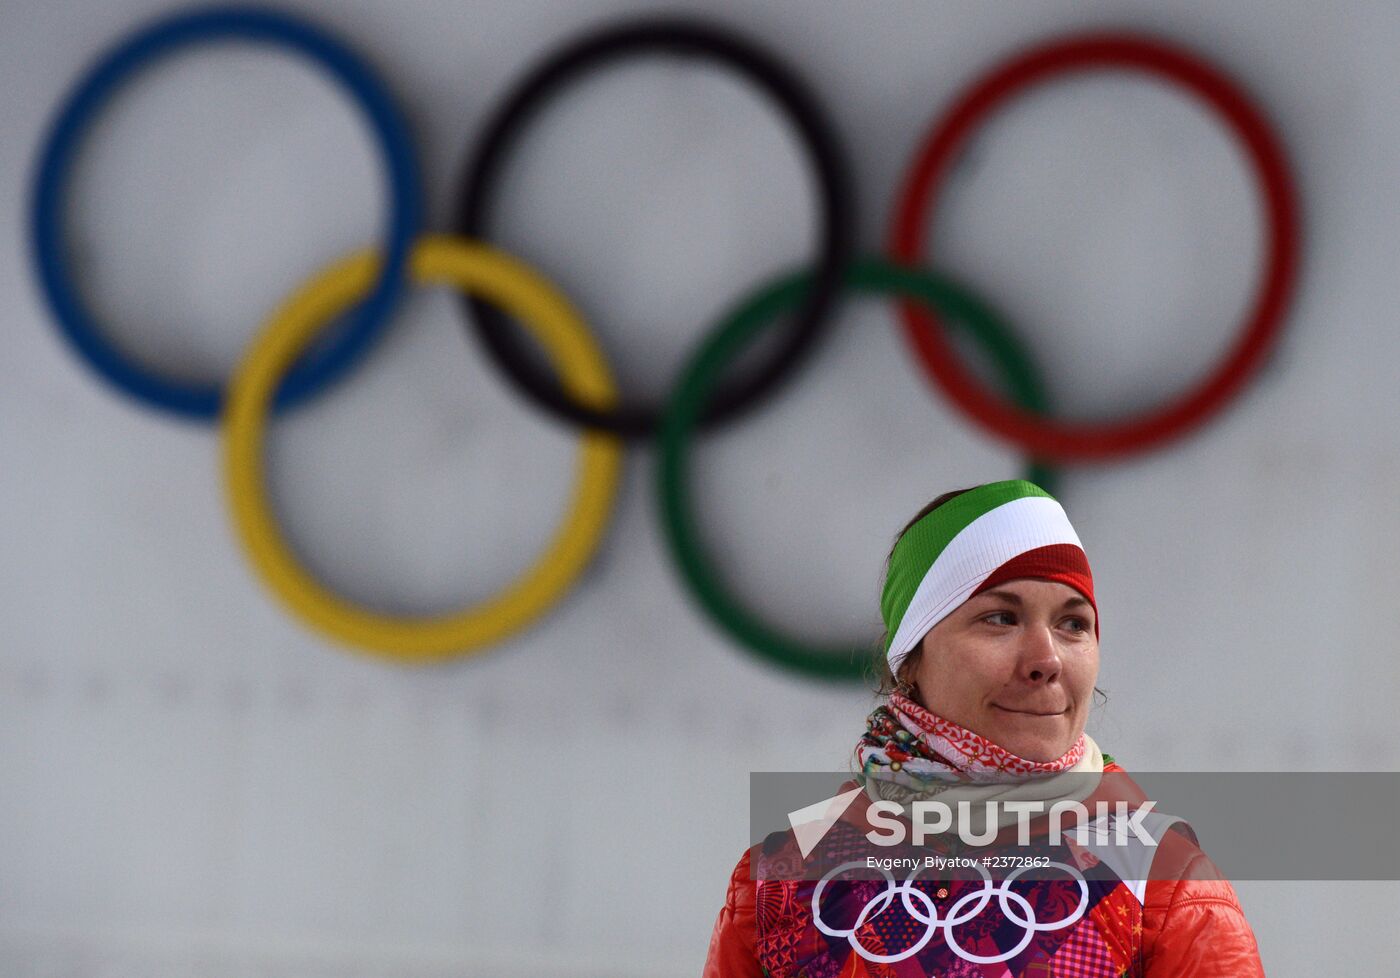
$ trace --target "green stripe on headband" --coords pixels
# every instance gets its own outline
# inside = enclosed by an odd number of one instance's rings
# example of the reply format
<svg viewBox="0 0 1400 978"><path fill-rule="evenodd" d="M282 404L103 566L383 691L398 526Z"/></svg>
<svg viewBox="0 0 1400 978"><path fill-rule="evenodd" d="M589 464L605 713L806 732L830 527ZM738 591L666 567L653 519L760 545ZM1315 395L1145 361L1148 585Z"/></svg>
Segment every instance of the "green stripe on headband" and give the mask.
<svg viewBox="0 0 1400 978"><path fill-rule="evenodd" d="M881 599L881 610L886 629L885 652L894 636L927 571L952 540L968 525L991 510L1018 499L1032 497L1054 498L1036 484L1023 480L1010 480L981 486L962 493L927 514L904 533L894 547Z"/></svg>

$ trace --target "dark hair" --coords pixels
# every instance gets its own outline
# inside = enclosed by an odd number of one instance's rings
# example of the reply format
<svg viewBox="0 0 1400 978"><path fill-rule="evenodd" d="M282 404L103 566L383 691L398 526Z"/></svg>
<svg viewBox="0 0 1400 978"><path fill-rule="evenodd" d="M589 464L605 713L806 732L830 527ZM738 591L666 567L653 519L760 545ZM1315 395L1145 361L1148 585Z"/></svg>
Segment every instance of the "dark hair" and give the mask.
<svg viewBox="0 0 1400 978"><path fill-rule="evenodd" d="M912 686L912 674L918 667L922 652L922 647L916 647L901 661L897 676L889 667L888 657L884 654L886 644L890 636L887 629L882 634L871 664L871 678L874 684L874 693L878 696L887 696L901 685ZM885 563L884 575L887 579L894 550L905 534L918 522L945 503L977 487L970 487L943 493L921 508L917 514L907 522L896 535ZM1094 691L1106 704L1108 695L1095 685ZM912 699L918 700L917 691L911 694Z"/></svg>

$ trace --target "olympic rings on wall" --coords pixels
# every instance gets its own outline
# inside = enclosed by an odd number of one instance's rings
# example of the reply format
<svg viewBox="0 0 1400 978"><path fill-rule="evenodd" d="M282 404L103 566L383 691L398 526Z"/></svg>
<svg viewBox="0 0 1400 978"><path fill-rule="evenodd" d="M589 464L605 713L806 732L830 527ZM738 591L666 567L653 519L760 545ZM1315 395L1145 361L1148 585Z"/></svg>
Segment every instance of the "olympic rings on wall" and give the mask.
<svg viewBox="0 0 1400 978"><path fill-rule="evenodd" d="M811 283L807 274L788 275L757 291L708 338L682 371L662 431L657 484L664 531L671 556L698 605L728 634L764 660L815 678L858 680L870 670L874 648L818 649L782 634L757 619L726 591L699 541L694 522L687 463L691 436L718 375L802 296ZM1011 332L989 308L969 292L949 280L929 272L892 265L879 259L867 259L851 267L844 285L855 292L904 296L939 309L987 350L1016 401L1034 412L1045 411L1045 400L1033 370ZM1042 465L1032 465L1027 477L1043 486L1053 486L1054 474Z"/></svg>
<svg viewBox="0 0 1400 978"><path fill-rule="evenodd" d="M69 269L63 233L63 199L83 134L117 89L150 63L189 46L225 41L256 41L304 55L354 98L379 143L391 205L383 243L384 270L350 323L327 349L293 369L278 394L278 408L303 400L344 374L370 347L387 322L400 291L408 249L419 228L421 195L416 155L405 124L389 94L366 63L327 32L291 15L254 7L216 7L171 15L146 26L106 53L71 91L52 125L41 153L31 213L31 235L37 272L56 321L73 348L113 385L142 403L194 419L212 421L220 410L223 394L221 388L162 377L131 361L111 342L83 300Z"/></svg>
<svg viewBox="0 0 1400 978"><path fill-rule="evenodd" d="M426 661L477 650L520 629L560 599L588 562L601 539L614 501L622 455L621 442L607 433L589 432L582 434L577 486L567 515L546 554L503 593L477 608L440 618L406 619L368 612L327 591L302 569L282 538L264 491L261 451L268 404L280 376L332 318L365 294L381 273L375 253L367 250L333 265L295 293L272 317L232 379L225 431L225 473L235 526L256 570L289 609L332 639L403 661ZM450 284L498 303L527 326L558 369L572 398L605 408L616 400L616 391L605 361L574 309L546 280L517 260L488 247L444 236L420 240L411 253L409 271L417 282Z"/></svg>
<svg viewBox="0 0 1400 978"><path fill-rule="evenodd" d="M908 173L890 234L890 254L903 263L921 264L925 257L926 218L967 139L990 113L1028 87L1073 72L1108 69L1137 70L1180 86L1216 113L1237 137L1261 186L1269 223L1264 279L1244 323L1244 331L1217 370L1175 402L1116 423L1076 424L1055 421L1020 410L989 394L961 364L940 330L937 316L906 301L901 311L909 339L930 377L968 415L990 431L1039 456L1062 461L1103 459L1140 452L1182 435L1225 406L1262 364L1280 329L1298 268L1298 208L1293 181L1280 145L1263 117L1227 77L1196 57L1158 41L1122 35L1090 35L1033 48L986 75L966 91L931 132Z"/></svg>
<svg viewBox="0 0 1400 978"><path fill-rule="evenodd" d="M405 124L370 69L335 39L297 18L259 8L219 7L165 16L105 52L62 103L40 153L30 217L35 269L56 321L73 348L109 382L143 403L190 418L211 419L223 409L225 477L236 531L258 575L291 612L330 638L400 662L426 662L481 649L525 627L565 594L600 543L617 488L624 437L660 435L656 492L668 549L693 599L725 633L772 665L825 680L860 680L876 656L872 648L813 649L767 625L723 588L693 524L687 460L695 432L736 416L773 391L815 344L844 290L893 296L899 304L903 332L932 379L976 422L1038 458L1027 477L1045 486L1054 479L1045 462L1105 459L1154 448L1198 426L1237 394L1258 369L1280 331L1298 266L1298 206L1286 160L1263 116L1216 68L1159 41L1119 35L1093 35L1057 41L1019 55L969 88L935 128L909 171L888 238L889 259L855 259L855 222L846 159L814 97L796 75L762 48L726 29L687 19L645 18L606 26L566 44L529 72L491 116L464 170L455 226L469 237L419 236L420 177ZM1126 420L1100 425L1054 421L1030 360L990 306L923 264L925 221L960 152L979 122L1024 89L1064 74L1091 69L1134 69L1182 87L1217 113L1241 142L1263 189L1269 228L1266 274L1236 345L1213 373L1178 401ZM380 247L343 260L315 276L280 307L254 340L227 391L160 377L123 357L84 304L68 262L62 231L63 198L83 133L114 91L148 63L181 48L226 40L266 42L309 57L355 98L380 144L392 204ZM559 86L618 59L652 53L700 56L739 72L789 117L811 158L822 216L813 264L757 290L698 342L662 410L622 404L600 349L566 299L525 263L471 239L487 231L491 199L517 136ZM577 487L560 527L539 563L484 605L438 617L399 618L359 608L312 579L283 540L264 491L261 444L270 411L298 403L348 371L384 330L408 278L459 287L476 333L516 387L559 420L582 428ZM957 360L944 330L963 327L993 358L1004 398L984 390ZM757 371L725 381L725 371L768 329L783 330ZM507 312L544 348L559 377L534 365ZM333 317L354 308L330 341L305 355Z"/></svg>
<svg viewBox="0 0 1400 978"><path fill-rule="evenodd" d="M721 63L749 81L789 116L811 159L820 194L821 230L815 277L780 344L752 376L721 389L708 407L701 424L706 427L734 416L774 389L798 363L836 302L843 269L852 253L854 215L846 163L828 122L804 84L777 59L757 45L729 31L700 22L667 18L629 22L587 35L549 56L521 81L490 120L463 179L465 187L455 226L462 236L486 241L490 198L503 172L507 151L534 114L542 108L549 95L578 76L626 57L659 52L701 57ZM634 438L655 435L659 420L656 409L623 407L604 412L579 404L560 391L553 379L536 368L500 312L468 298L471 318L491 355L521 392L561 420Z"/></svg>

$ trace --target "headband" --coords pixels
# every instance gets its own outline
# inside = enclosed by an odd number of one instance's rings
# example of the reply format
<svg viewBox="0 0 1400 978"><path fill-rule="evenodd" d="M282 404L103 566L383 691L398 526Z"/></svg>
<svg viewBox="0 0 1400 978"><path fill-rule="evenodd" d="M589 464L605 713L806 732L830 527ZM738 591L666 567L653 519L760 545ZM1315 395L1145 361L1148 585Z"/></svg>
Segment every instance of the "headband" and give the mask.
<svg viewBox="0 0 1400 978"><path fill-rule="evenodd" d="M1040 487L1021 479L983 485L954 497L911 525L893 548L880 606L888 634L886 653L892 673L935 625L973 595L1010 579L1030 577L1059 581L1079 590L1096 610L1091 573L1081 544L1061 505Z"/></svg>

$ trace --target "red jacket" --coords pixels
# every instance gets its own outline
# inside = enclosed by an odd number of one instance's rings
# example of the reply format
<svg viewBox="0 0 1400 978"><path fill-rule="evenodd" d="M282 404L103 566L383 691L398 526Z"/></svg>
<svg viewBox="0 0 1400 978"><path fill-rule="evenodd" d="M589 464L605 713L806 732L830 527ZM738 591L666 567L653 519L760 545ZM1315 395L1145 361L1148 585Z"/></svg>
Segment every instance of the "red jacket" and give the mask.
<svg viewBox="0 0 1400 978"><path fill-rule="evenodd" d="M1172 833L1154 857L1152 875L1172 878L1150 879L1135 886L1120 881L1097 893L1093 907L1063 933L1057 934L1044 958L1035 944L1017 963L1024 978L1264 978L1256 943L1231 884L1223 879L1206 855L1187 837ZM878 954L857 954L849 943L821 934L811 916L811 888L795 881L751 879L751 859L757 855L757 848L744 853L730 878L727 896L712 933L703 978L909 978L936 973L942 978L969 978L1009 974L1007 963L979 965L960 953L954 958L946 945L932 945L923 954L942 953L936 972L925 972L916 958L882 964ZM945 919L958 896L940 888L935 896L948 899L941 909ZM912 929L896 942L907 949L919 932ZM1120 765L1109 764L1105 772L1122 772ZM1173 868L1163 872L1163 859Z"/></svg>

